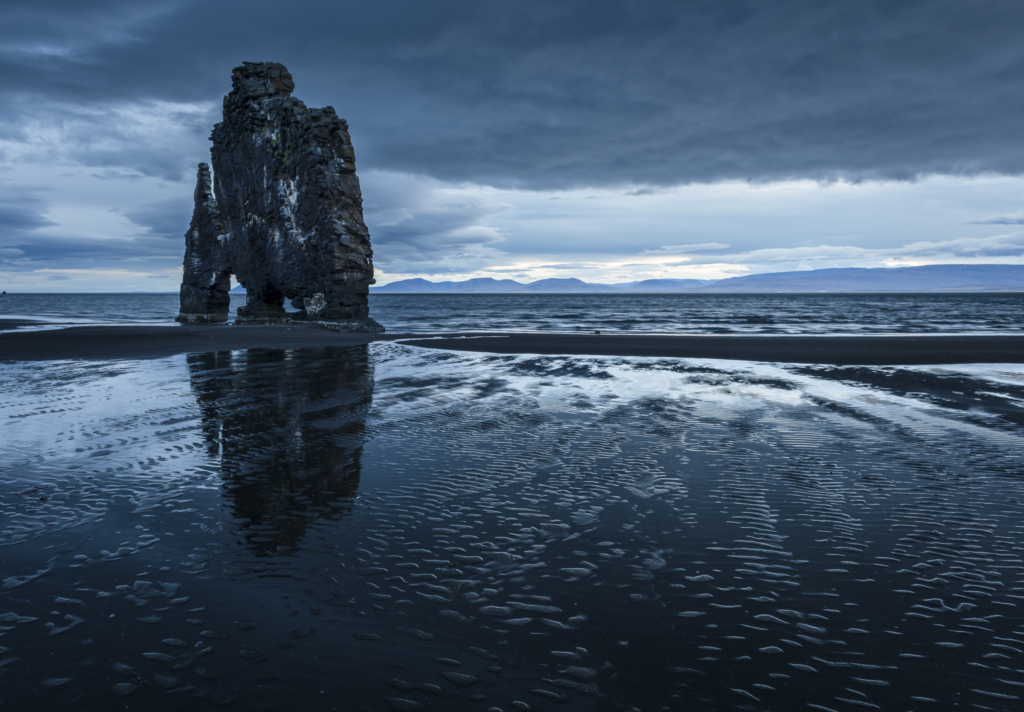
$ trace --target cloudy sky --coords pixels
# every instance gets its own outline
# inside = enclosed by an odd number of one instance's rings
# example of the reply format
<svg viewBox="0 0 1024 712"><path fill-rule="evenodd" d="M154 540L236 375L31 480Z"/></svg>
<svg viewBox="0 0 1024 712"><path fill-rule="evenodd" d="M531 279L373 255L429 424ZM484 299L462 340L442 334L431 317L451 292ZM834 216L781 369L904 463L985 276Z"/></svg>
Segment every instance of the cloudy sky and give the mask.
<svg viewBox="0 0 1024 712"><path fill-rule="evenodd" d="M279 61L294 74L296 96L311 106L333 105L350 124L380 284L414 275L432 279L577 277L598 283L655 277L710 278L794 269L946 263L1024 263L1024 4L1016 0L708 0L324 1L211 0L3 0L0 14L0 286L10 291L176 291L197 163L208 159L210 133L235 66L244 61Z"/></svg>

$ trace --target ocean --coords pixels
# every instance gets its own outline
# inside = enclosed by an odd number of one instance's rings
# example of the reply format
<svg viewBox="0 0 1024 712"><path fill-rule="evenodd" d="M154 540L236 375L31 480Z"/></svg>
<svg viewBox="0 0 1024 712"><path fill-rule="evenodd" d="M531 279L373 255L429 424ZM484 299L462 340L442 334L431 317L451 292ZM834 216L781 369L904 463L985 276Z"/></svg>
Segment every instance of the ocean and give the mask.
<svg viewBox="0 0 1024 712"><path fill-rule="evenodd" d="M842 367L712 360L472 354L378 342L354 348L217 352L138 361L5 363L0 372L0 698L11 709L470 710L675 710L1020 709L1024 682L1024 366ZM392 331L531 329L799 333L989 332L1019 329L1022 295L570 296L374 295L372 313ZM158 323L173 315L176 298L161 295L7 296L6 314L100 321Z"/></svg>
<svg viewBox="0 0 1024 712"><path fill-rule="evenodd" d="M447 331L589 331L643 333L776 334L971 333L1020 332L1024 327L1024 293L861 293L855 294L733 294L521 295L517 294L459 295L370 294L371 314L392 333L417 333ZM178 312L178 294L10 294L0 298L0 316L21 316L66 324L111 323L170 324ZM244 295L233 294L230 315L244 304Z"/></svg>

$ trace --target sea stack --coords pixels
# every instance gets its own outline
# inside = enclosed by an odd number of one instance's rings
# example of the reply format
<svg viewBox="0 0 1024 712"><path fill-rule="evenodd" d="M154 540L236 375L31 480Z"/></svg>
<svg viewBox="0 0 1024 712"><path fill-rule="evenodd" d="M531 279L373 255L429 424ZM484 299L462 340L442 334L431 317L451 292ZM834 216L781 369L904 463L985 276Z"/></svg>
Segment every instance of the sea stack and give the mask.
<svg viewBox="0 0 1024 712"><path fill-rule="evenodd" d="M232 71L232 91L224 98L223 119L212 131L212 166L199 164L193 217L187 234L179 322L200 323L224 322L228 318L230 278L232 274L247 291L247 304L238 310L238 322L272 323L317 322L348 331L382 332L383 328L368 316L368 286L374 282L370 236L362 217L362 200L347 123L330 107L312 110L291 95L295 82L281 63L245 63ZM296 311L285 311L285 298Z"/></svg>

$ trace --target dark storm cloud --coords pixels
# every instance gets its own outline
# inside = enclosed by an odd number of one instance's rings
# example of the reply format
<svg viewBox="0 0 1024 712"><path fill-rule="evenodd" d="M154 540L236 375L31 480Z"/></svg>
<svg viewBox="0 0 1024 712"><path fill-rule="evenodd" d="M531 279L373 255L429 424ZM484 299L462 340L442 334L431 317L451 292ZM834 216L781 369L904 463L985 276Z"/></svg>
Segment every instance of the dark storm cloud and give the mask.
<svg viewBox="0 0 1024 712"><path fill-rule="evenodd" d="M367 171L362 180L364 191L368 197L364 203L367 224L371 231L376 249L375 264L389 272L433 271L464 272L479 268L486 263L486 256L495 254L486 246L503 241L503 237L497 230L480 225L487 217L512 207L483 197L460 194L452 195L443 184L408 175Z"/></svg>
<svg viewBox="0 0 1024 712"><path fill-rule="evenodd" d="M659 185L732 179L910 179L925 174L1024 173L1020 122L1024 112L1024 5L1018 2L765 0L705 1L522 0L514 3L403 0L371 2L160 2L7 2L0 12L0 67L9 99L0 110L0 135L16 139L29 119L60 122L70 106L103 112L126 102L218 102L228 88L229 69L243 60L282 60L296 76L296 95L313 105L333 104L351 125L361 165L455 180L535 188L632 183ZM131 152L104 151L89 142L102 125L74 137L80 163L110 167L154 164L156 175L175 179L204 154L200 140L180 150L138 143Z"/></svg>
<svg viewBox="0 0 1024 712"><path fill-rule="evenodd" d="M123 211L124 216L133 223L143 228L146 235L174 241L174 247L178 249L189 226L189 220L192 210L193 200L191 196L182 195L177 197L143 204Z"/></svg>
<svg viewBox="0 0 1024 712"><path fill-rule="evenodd" d="M21 193L13 200L0 199L0 265L3 269L24 271L50 267L69 268L107 266L115 262L160 262L164 260L180 261L181 245L188 222L191 201L183 197L143 204L122 213L125 217L140 228L138 235L117 238L65 236L38 232L40 228L51 227L55 224L43 217L46 203L32 193Z"/></svg>
<svg viewBox="0 0 1024 712"><path fill-rule="evenodd" d="M5 245L31 231L54 224L43 216L47 207L45 201L25 190L8 185L0 187L0 246Z"/></svg>
<svg viewBox="0 0 1024 712"><path fill-rule="evenodd" d="M33 192L17 186L0 184L0 270L14 260L24 257L25 251L22 246L25 242L31 240L32 232L55 224L45 217L47 202Z"/></svg>
<svg viewBox="0 0 1024 712"><path fill-rule="evenodd" d="M84 239L77 237L39 235L12 241L0 249L0 256L6 269L19 270L31 270L43 268L81 268L110 267L116 262L161 263L167 260L180 261L181 250L180 239L174 243L144 238L96 238ZM10 254L4 254L4 250L11 250Z"/></svg>

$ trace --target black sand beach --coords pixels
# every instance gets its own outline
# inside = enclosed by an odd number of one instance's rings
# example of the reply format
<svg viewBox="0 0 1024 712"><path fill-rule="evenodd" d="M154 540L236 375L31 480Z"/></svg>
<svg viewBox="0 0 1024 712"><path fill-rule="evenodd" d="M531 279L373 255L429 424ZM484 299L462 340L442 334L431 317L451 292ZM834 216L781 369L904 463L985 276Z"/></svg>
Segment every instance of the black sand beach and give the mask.
<svg viewBox="0 0 1024 712"><path fill-rule="evenodd" d="M86 326L42 331L8 332L0 334L0 361L36 361L74 359L96 360L161 358L177 354L264 348L279 349L361 345L370 341L367 335L341 333L314 326L238 326L216 325L116 326Z"/></svg>
<svg viewBox="0 0 1024 712"><path fill-rule="evenodd" d="M766 336L586 334L528 333L447 334L435 336L419 334L357 334L336 332L313 326L203 326L91 326L32 332L8 331L0 335L0 361L29 361L73 359L159 358L176 354L260 348L312 348L328 346L354 346L380 340L399 341L414 346L462 351L516 354L673 357L839 365L929 365L963 363L1024 363L1024 335ZM11 325L12 320L0 320L0 330Z"/></svg>
<svg viewBox="0 0 1024 712"><path fill-rule="evenodd" d="M412 347L396 340L342 348L243 348L161 359L6 362L1 366L0 511L0 708L100 712L112 710L516 710L955 709L1020 710L1022 573L1024 366L852 367L660 358L506 355ZM205 348L360 340L368 337L282 327L126 328L7 334L0 345L47 340L51 355L76 349ZM773 344L778 338L656 339L550 335L418 340L446 347L695 353L687 344ZM906 339L835 339L847 344L900 343Z"/></svg>
<svg viewBox="0 0 1024 712"><path fill-rule="evenodd" d="M534 334L491 335L469 338L465 335L431 338L414 337L402 341L409 345L465 351L511 354L523 353L553 355L631 356L683 358L701 358L837 365L927 365L961 363L1024 363L1024 335L985 335L811 336L621 335Z"/></svg>

